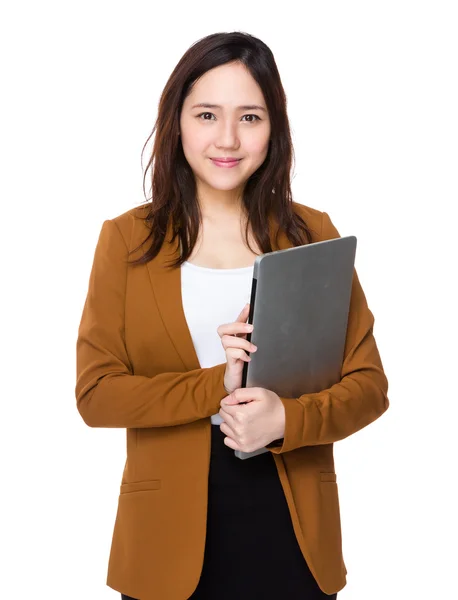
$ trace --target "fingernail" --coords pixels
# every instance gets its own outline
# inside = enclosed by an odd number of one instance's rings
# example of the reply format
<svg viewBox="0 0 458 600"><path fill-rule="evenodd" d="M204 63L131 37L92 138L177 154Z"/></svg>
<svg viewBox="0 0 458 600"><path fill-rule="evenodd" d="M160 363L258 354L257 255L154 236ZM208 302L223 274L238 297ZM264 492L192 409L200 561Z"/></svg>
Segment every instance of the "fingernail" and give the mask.
<svg viewBox="0 0 458 600"><path fill-rule="evenodd" d="M247 325L246 327L246 331L253 331L253 325Z"/></svg>

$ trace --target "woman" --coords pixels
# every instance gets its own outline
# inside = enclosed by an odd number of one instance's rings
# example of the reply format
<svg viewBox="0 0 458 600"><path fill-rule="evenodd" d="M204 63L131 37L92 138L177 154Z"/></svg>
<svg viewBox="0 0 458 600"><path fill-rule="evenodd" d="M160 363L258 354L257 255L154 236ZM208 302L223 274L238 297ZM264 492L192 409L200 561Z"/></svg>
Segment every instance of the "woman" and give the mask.
<svg viewBox="0 0 458 600"><path fill-rule="evenodd" d="M80 415L90 427L126 427L127 452L110 555L107 584L121 593L123 599L157 600L334 599L347 581L342 553L338 495L332 445L377 419L388 408L387 383L372 332L373 318L355 273L341 382L322 392L288 399L262 388L240 389L243 364L256 349L246 338L253 263L258 254L340 236L326 214L291 201L290 176L293 152L283 89L272 52L259 39L243 33L212 34L193 45L180 60L161 95L153 151L147 168L152 172L152 201L103 223L95 254L78 335L76 399ZM235 458L234 449L248 451L267 446L271 451L246 460Z"/></svg>

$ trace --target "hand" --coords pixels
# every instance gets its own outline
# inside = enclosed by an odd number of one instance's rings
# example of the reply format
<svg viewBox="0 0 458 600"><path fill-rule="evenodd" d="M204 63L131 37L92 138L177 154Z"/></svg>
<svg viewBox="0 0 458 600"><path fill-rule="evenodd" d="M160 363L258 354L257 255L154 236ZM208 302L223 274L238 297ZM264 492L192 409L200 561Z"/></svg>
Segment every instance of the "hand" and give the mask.
<svg viewBox="0 0 458 600"><path fill-rule="evenodd" d="M224 421L220 426L220 430L227 436L224 440L225 445L235 450L240 450L244 452L250 452L264 447L273 441L284 437L285 427L285 412L283 404L279 396L275 392L262 388L254 387L252 388L239 388L221 401L219 414Z"/></svg>
<svg viewBox="0 0 458 600"><path fill-rule="evenodd" d="M252 344L246 338L247 333L253 330L253 326L246 323L248 318L250 305L247 304L237 318L236 322L227 324L220 325L217 330L226 353L226 369L224 377L224 387L229 394L241 386L242 382L243 366L244 362L248 362L252 359L247 355L246 351L255 352L258 348Z"/></svg>

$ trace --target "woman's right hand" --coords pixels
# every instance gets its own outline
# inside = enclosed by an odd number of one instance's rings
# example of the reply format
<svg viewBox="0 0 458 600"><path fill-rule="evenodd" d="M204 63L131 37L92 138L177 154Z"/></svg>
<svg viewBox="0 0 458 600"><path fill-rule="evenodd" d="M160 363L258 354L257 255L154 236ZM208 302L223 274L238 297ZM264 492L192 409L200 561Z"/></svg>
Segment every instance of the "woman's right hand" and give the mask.
<svg viewBox="0 0 458 600"><path fill-rule="evenodd" d="M246 323L249 315L250 304L247 304L237 318L236 322L227 324L220 325L217 330L226 353L226 357L227 363L224 378L224 386L228 394L241 387L243 370L243 363L252 360L247 354L247 352L256 352L257 347L246 339L247 333L253 330L253 326Z"/></svg>

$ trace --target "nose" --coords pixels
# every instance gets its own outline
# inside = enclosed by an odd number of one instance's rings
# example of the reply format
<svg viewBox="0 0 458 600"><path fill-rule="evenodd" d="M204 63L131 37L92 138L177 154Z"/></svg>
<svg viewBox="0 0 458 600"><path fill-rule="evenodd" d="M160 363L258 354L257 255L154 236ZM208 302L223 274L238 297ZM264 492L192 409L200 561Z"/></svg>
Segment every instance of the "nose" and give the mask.
<svg viewBox="0 0 458 600"><path fill-rule="evenodd" d="M227 121L221 120L218 128L215 143L216 148L228 148L235 149L240 146L240 142L237 128L237 124L232 121L228 119Z"/></svg>

